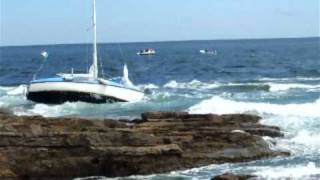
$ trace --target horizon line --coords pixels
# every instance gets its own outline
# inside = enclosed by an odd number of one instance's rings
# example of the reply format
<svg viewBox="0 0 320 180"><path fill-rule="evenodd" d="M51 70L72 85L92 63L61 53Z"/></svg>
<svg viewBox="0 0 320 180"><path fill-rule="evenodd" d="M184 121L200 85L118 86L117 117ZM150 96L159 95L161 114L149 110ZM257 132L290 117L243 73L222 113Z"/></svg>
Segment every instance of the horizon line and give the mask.
<svg viewBox="0 0 320 180"><path fill-rule="evenodd" d="M234 38L226 39L228 38L214 39L200 39L180 40L162 40L142 41L128 41L110 42L98 42L98 44L132 44L155 43L166 43L183 42L187 42L206 41L232 41L251 40L267 40L286 39L307 39L320 38L320 34L319 36L311 36L291 37L275 37L255 38ZM80 45L93 44L90 42L78 42L76 43L66 43L38 44L32 44L12 45L0 45L1 48L12 47L23 47L42 46L49 46L68 45Z"/></svg>

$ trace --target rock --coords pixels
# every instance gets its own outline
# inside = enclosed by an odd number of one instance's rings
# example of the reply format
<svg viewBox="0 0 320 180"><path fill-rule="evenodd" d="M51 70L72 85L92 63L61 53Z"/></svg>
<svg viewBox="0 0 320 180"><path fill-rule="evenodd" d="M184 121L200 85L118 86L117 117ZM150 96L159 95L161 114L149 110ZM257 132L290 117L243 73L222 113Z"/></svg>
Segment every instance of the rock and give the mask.
<svg viewBox="0 0 320 180"><path fill-rule="evenodd" d="M256 116L239 114L218 116L213 114L201 115L194 115L182 112L153 112L142 114L142 118L133 121L123 120L119 121L113 120L87 120L73 117L53 118L46 118L38 116L15 116L9 113L1 113L0 118L0 179L10 178L31 179L69 179L77 177L100 176L105 176L109 177L159 173L196 167L217 163L236 162L242 162L284 155L290 155L286 152L280 152L270 149L269 144L263 140L262 136L281 137L280 128L258 124L260 117Z"/></svg>
<svg viewBox="0 0 320 180"><path fill-rule="evenodd" d="M14 114L13 111L7 108L0 108L0 115L13 115Z"/></svg>
<svg viewBox="0 0 320 180"><path fill-rule="evenodd" d="M252 175L237 175L230 173L225 173L225 174L213 177L212 180L251 180L256 179L259 177Z"/></svg>

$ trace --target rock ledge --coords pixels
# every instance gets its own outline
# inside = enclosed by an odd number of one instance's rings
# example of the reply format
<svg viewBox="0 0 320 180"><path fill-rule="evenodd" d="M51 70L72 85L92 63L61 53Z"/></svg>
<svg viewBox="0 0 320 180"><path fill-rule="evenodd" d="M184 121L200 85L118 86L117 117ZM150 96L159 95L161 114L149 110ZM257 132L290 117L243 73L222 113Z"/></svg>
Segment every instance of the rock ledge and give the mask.
<svg viewBox="0 0 320 180"><path fill-rule="evenodd" d="M268 126L259 124L259 116L237 114L220 116L211 114L203 115L192 115L187 113L167 112L155 112L142 114L142 118L130 122L126 120L119 121L111 120L88 120L77 118L46 118L38 116L29 117L25 116L18 117L0 110L0 179L10 178L27 179L70 179L76 177L99 176L125 176L137 174L152 174L203 166L216 163L235 162L241 162L273 157L281 155L289 155L285 152L279 152L271 150L268 143L263 140L262 136L279 137L283 136L278 127Z"/></svg>

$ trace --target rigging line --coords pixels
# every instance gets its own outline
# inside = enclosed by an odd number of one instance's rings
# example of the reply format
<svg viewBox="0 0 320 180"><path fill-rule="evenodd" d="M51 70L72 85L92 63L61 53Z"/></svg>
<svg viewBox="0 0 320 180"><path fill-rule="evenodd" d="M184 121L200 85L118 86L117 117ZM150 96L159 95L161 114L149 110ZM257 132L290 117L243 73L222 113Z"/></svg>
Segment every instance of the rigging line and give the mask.
<svg viewBox="0 0 320 180"><path fill-rule="evenodd" d="M37 77L39 72L43 69L45 62L46 64L47 58L45 58L41 61L43 61L40 66L38 70L34 73L33 78L33 80L36 80Z"/></svg>
<svg viewBox="0 0 320 180"><path fill-rule="evenodd" d="M121 58L120 59L121 62L124 63L124 56L122 48L120 44L121 43L117 43L119 51L120 51Z"/></svg>
<svg viewBox="0 0 320 180"><path fill-rule="evenodd" d="M104 79L106 76L107 78L111 78L112 77L104 72L103 63L101 58L101 54L98 60L98 64L100 65L101 73Z"/></svg>
<svg viewBox="0 0 320 180"><path fill-rule="evenodd" d="M105 75L102 62L101 57L99 59L99 63L101 71L102 77L105 78Z"/></svg>
<svg viewBox="0 0 320 180"><path fill-rule="evenodd" d="M33 80L36 80L38 73L43 69L44 63L42 63L39 68L35 73L33 76Z"/></svg>
<svg viewBox="0 0 320 180"><path fill-rule="evenodd" d="M41 52L42 58L41 59L41 64L37 71L34 73L32 78L34 79L32 80L36 80L36 79L38 75L42 70L44 67L45 63L47 63L49 56L47 52L51 53L52 51L52 50L56 49L56 46L58 45L47 45L49 46L45 46L47 47L42 49L44 50ZM42 53L45 53L45 55L43 54Z"/></svg>

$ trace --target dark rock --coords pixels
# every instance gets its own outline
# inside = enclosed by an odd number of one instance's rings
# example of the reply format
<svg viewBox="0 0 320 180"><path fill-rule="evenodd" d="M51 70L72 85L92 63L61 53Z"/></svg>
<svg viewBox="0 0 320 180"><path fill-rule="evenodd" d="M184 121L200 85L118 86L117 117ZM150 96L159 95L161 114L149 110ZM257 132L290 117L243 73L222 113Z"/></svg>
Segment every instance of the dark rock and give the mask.
<svg viewBox="0 0 320 180"><path fill-rule="evenodd" d="M251 180L256 179L259 177L252 175L237 175L230 173L225 173L225 174L213 177L212 180Z"/></svg>
<svg viewBox="0 0 320 180"><path fill-rule="evenodd" d="M281 132L280 131L278 127L267 126L269 127L262 126L260 127L250 127L243 129L247 132L251 134L255 134L261 136L278 137L282 137L285 135Z"/></svg>
<svg viewBox="0 0 320 180"><path fill-rule="evenodd" d="M99 176L125 176L137 174L153 174L202 166L216 163L235 162L241 162L273 157L281 155L288 155L288 152L280 152L271 150L268 143L260 136L282 137L279 128L259 124L260 117L249 115L192 115L187 113L167 112L154 112L152 113L144 113L141 120L137 119L132 122L125 120L120 121L110 120L87 120L73 117L57 118L45 118L38 116L22 117L6 114L0 114L0 179L10 178L31 179L70 179L76 177Z"/></svg>
<svg viewBox="0 0 320 180"><path fill-rule="evenodd" d="M7 108L0 108L0 115L13 115L14 114L13 111Z"/></svg>

